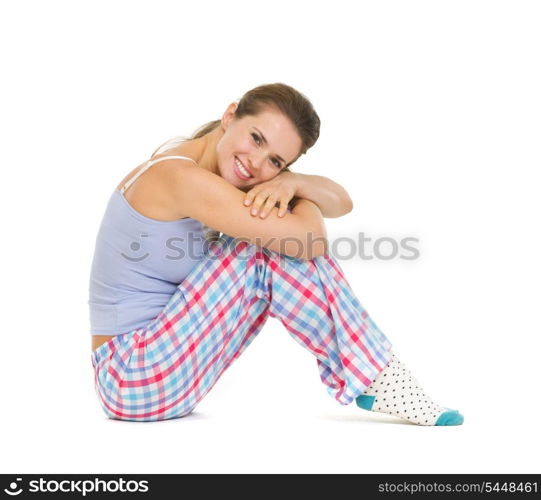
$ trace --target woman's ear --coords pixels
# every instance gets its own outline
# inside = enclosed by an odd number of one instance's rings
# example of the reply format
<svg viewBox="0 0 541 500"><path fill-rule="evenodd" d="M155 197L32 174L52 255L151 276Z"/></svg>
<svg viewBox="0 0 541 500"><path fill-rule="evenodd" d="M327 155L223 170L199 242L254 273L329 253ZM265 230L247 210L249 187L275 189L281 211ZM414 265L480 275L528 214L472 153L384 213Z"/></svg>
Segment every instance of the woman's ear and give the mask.
<svg viewBox="0 0 541 500"><path fill-rule="evenodd" d="M227 108L222 117L221 123L224 130L228 127L232 120L233 120L235 111L238 107L238 102L232 102Z"/></svg>

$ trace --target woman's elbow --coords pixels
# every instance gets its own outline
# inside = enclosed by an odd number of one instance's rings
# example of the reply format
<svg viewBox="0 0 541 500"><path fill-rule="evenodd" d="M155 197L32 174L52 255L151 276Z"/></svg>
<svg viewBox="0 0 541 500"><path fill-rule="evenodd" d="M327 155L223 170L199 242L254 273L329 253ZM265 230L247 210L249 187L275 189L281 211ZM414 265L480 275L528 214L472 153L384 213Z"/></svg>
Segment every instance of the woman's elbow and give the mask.
<svg viewBox="0 0 541 500"><path fill-rule="evenodd" d="M353 201L348 197L343 198L339 199L334 206L332 212L328 210L325 214L325 218L338 218L343 216L349 213L353 210Z"/></svg>
<svg viewBox="0 0 541 500"><path fill-rule="evenodd" d="M351 198L350 198L348 194L342 201L341 205L342 207L342 214L340 215L345 215L349 213L353 210L353 202Z"/></svg>

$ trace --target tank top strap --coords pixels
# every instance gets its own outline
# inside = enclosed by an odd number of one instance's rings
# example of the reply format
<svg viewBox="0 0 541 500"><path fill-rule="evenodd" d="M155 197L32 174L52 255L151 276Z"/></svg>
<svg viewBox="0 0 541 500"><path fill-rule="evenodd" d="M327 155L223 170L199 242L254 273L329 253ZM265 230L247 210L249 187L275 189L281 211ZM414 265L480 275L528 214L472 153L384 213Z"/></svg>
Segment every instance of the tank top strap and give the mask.
<svg viewBox="0 0 541 500"><path fill-rule="evenodd" d="M150 159L142 169L138 172L122 186L120 192L123 193L136 181L138 177L144 173L149 168L156 163L163 160L176 159L183 159L191 161L197 165L196 161L190 158L184 156L170 155L172 156L167 156L155 159Z"/></svg>

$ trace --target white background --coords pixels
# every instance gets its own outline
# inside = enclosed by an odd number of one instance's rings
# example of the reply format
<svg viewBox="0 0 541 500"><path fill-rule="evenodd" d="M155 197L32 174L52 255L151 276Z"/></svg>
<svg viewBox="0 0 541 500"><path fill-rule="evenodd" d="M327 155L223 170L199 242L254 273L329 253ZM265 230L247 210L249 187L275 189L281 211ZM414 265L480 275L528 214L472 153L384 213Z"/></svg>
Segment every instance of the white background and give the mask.
<svg viewBox="0 0 541 500"><path fill-rule="evenodd" d="M0 473L240 473L539 472L539 415L540 287L539 186L541 115L541 10L538 2L518 1L242 1L210 2L33 1L2 1L0 8L1 84L0 103L2 251L2 340L0 368ZM419 260L339 260L358 298L394 345L395 350L435 401L463 412L465 425L449 428L427 428L334 402L320 381L315 358L296 343L276 319L270 319L258 338L224 375L190 417L157 423L118 422L105 418L94 392L88 326L88 281L96 234L109 195L121 179L169 137L189 134L200 125L220 117L228 104L256 85L274 82L291 84L310 98L322 120L320 141L293 167L294 171L328 176L346 187L356 206L348 216L326 220L330 237L364 233L366 237L418 238Z"/></svg>

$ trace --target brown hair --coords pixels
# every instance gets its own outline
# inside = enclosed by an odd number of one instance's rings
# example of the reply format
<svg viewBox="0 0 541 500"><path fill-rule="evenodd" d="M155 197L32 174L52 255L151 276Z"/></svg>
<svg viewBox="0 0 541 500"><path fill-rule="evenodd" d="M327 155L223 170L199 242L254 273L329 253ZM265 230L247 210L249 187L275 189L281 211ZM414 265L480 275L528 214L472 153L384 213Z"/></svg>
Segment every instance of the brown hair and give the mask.
<svg viewBox="0 0 541 500"><path fill-rule="evenodd" d="M316 142L319 136L320 128L320 119L310 101L302 94L290 86L282 83L275 83L261 85L246 92L238 102L238 106L234 115L238 119L248 115L257 115L267 106L273 107L284 114L293 124L301 137L302 145L300 155L305 154ZM200 138L220 126L221 120L214 120L196 130L190 139ZM289 170L289 165L282 170ZM292 163L297 160L298 156Z"/></svg>

